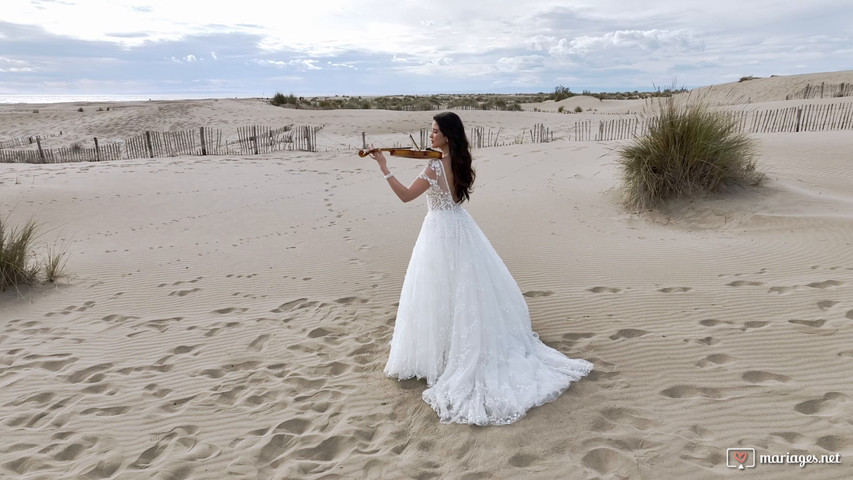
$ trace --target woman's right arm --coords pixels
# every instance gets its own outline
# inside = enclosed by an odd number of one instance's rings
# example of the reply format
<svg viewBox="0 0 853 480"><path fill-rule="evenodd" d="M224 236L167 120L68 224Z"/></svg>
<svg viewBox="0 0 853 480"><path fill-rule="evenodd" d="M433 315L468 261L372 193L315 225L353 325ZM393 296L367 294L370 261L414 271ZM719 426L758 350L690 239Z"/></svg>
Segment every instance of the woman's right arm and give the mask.
<svg viewBox="0 0 853 480"><path fill-rule="evenodd" d="M417 198L421 195L428 189L430 185L429 181L420 176L417 178L407 187L394 176L387 167L387 160L380 149L370 154L378 163L381 171L385 176L388 183L400 200L404 202L408 202Z"/></svg>

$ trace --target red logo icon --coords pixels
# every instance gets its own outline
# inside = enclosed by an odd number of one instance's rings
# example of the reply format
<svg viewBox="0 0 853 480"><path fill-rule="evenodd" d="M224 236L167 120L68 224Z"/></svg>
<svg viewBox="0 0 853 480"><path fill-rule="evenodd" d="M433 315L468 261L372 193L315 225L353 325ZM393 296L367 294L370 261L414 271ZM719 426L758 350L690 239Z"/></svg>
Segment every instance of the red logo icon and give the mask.
<svg viewBox="0 0 853 480"><path fill-rule="evenodd" d="M735 468L742 470L755 467L755 448L729 448L727 451L727 466L730 468Z"/></svg>

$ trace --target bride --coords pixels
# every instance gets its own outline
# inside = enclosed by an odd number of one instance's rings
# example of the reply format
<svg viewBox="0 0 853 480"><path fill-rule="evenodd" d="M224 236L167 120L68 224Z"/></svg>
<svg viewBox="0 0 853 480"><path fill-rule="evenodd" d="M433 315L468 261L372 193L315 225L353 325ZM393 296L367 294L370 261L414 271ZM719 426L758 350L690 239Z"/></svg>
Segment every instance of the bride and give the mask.
<svg viewBox="0 0 853 480"><path fill-rule="evenodd" d="M585 360L571 359L542 343L532 329L527 305L517 284L488 240L462 205L470 196L475 175L468 141L462 121L454 112L435 114L430 137L432 147L444 153L442 159L431 159L421 174L406 188L387 168L386 158L380 150L371 153L395 194L405 203L426 192L428 209L405 275L385 374L402 380L414 377L426 379L428 387L422 397L437 413L441 422L486 425L509 424L521 418L531 408L555 400L571 383L591 372L592 364Z"/></svg>

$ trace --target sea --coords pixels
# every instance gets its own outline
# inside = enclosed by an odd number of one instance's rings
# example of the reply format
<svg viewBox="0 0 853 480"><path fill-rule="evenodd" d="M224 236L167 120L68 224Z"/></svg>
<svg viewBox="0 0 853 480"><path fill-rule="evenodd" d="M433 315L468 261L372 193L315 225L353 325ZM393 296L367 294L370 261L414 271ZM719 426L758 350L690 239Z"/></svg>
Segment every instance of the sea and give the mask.
<svg viewBox="0 0 853 480"><path fill-rule="evenodd" d="M71 102L116 102L139 101L168 100L224 99L227 98L260 98L256 95L236 94L229 95L227 94L208 94L182 94L120 95L20 95L8 95L0 94L0 104L17 104L19 103L28 104L62 103Z"/></svg>

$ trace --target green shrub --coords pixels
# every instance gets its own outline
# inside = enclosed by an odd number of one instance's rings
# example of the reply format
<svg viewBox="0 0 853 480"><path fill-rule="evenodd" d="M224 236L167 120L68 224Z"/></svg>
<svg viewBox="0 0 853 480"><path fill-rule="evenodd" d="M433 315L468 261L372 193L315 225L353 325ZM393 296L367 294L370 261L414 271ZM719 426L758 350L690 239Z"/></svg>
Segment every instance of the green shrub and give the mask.
<svg viewBox="0 0 853 480"><path fill-rule="evenodd" d="M581 113L583 112L583 108L580 106L576 106L574 110L575 113Z"/></svg>
<svg viewBox="0 0 853 480"><path fill-rule="evenodd" d="M619 149L626 203L631 207L652 208L677 198L689 198L708 193L720 192L730 185L757 185L764 177L756 169L752 141L745 135L737 132L736 122L724 113L712 111L703 102L679 103L676 99L668 98L659 102L651 120L650 133Z"/></svg>
<svg viewBox="0 0 853 480"><path fill-rule="evenodd" d="M564 99L574 96L574 93L570 92L570 88L561 85L556 87L555 88L554 93L550 95L550 99L555 100L553 101L558 102Z"/></svg>
<svg viewBox="0 0 853 480"><path fill-rule="evenodd" d="M298 107L300 101L292 94L286 96L279 92L277 92L272 98L269 103L274 106L289 105L293 105Z"/></svg>

